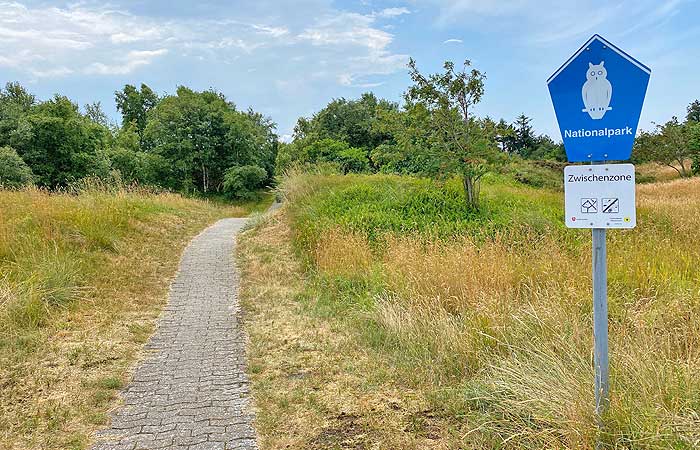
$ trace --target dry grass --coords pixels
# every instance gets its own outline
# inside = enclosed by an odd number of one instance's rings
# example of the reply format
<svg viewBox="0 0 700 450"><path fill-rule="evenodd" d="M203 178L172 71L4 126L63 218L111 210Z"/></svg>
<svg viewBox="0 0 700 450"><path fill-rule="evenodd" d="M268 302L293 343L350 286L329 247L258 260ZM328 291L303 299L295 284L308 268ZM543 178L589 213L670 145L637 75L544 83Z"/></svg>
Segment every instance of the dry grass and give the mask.
<svg viewBox="0 0 700 450"><path fill-rule="evenodd" d="M644 163L636 166L636 171L642 181L664 182L676 179L680 177L679 171L672 167L656 163ZM691 161L686 160L686 167L691 167ZM677 164L675 167L679 167Z"/></svg>
<svg viewBox="0 0 700 450"><path fill-rule="evenodd" d="M314 244L304 256L310 263L304 279L297 288L305 309L285 295L287 305L275 312L273 321L285 320L296 333L316 333L328 326L338 330L313 338L330 346L316 347L302 369L320 384L320 392L347 398L348 392L327 390L338 375L350 380L359 370L367 378L364 384L346 383L343 388L352 392L350 404L367 395L366 384L376 383L369 398L380 398L382 390L394 389L396 400L419 399L419 408L428 408L441 430L430 445L446 448L592 448L598 433L593 413L590 260L590 239L577 231L533 233L522 229L475 240L467 234L450 240L427 238L406 233L387 233L377 248L350 227L311 228L318 236L310 240L308 230L294 231ZM602 438L610 448L697 448L700 444L700 294L700 182L699 178L638 186L638 229L609 232L609 289L612 401ZM323 420L317 409L328 410L326 399L307 401L316 391L297 390L298 382L265 371L269 349L255 346L274 337L251 333L260 372L253 382L279 392L294 392L292 416L309 414L308 422L298 424L292 435L317 434ZM427 442L411 441L419 434L407 428L378 425L363 445L339 445L316 448L426 448ZM260 247L269 238L276 249L292 238L285 232L251 238ZM285 435L285 416L266 422L265 436ZM320 189L309 182L309 193L304 186L285 186L298 199L307 199ZM297 334L284 331L284 356L296 355ZM271 392L258 393L264 415L276 403ZM266 448L303 447L298 441L271 440ZM360 404L352 414L360 417L373 416L369 406ZM259 284L270 286L270 281L251 280L248 290ZM353 362L341 375L336 369ZM256 330L259 311L250 326ZM387 425L396 419L387 411ZM329 345L342 337L341 347ZM281 280L301 277L287 274ZM313 226L312 219L301 226Z"/></svg>
<svg viewBox="0 0 700 450"><path fill-rule="evenodd" d="M106 422L108 410L116 405L116 392L127 381L133 364L154 327L155 320L167 297L168 284L176 269L180 253L190 238L208 224L221 217L246 215L248 208L227 207L167 194L87 191L79 195L51 194L36 190L0 192L0 365L0 449L82 449L88 445L91 432Z"/></svg>
<svg viewBox="0 0 700 450"><path fill-rule="evenodd" d="M246 314L245 325L250 337L248 352L249 366L257 412L256 425L262 449L298 449L313 450L346 448L351 449L446 449L451 439L449 427L429 409L427 401L421 392L402 385L395 370L358 342L342 321L328 317L322 318L310 313L309 304L316 300L299 301L308 292L305 284L309 281L291 247L291 236L286 209L281 210L241 236L239 255L242 272L241 296Z"/></svg>

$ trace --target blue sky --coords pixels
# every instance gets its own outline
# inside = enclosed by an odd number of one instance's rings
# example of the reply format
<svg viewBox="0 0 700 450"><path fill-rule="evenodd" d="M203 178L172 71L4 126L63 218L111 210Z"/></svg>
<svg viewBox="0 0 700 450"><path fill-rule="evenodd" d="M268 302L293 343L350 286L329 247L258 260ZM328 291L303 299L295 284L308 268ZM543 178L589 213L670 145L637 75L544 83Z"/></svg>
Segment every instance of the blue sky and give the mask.
<svg viewBox="0 0 700 450"><path fill-rule="evenodd" d="M180 83L199 90L214 87L243 109L249 106L272 117L281 135L289 135L299 115L309 116L335 97L355 98L369 89L379 96L398 101L409 83L405 65L411 55L424 72L439 71L444 60L461 61L466 58L487 74L486 94L475 113L511 121L522 112L533 118L535 129L560 139L545 81L591 34L599 33L653 69L640 127L645 128L685 112L685 106L700 95L700 4L691 0L560 1L554 0L514 0L338 1L316 0L276 1L114 0L110 2L80 2L0 1L0 82L19 81L44 100L57 91L82 104L99 100L110 117L118 119L112 93L126 83L146 83L159 93L172 93Z"/></svg>

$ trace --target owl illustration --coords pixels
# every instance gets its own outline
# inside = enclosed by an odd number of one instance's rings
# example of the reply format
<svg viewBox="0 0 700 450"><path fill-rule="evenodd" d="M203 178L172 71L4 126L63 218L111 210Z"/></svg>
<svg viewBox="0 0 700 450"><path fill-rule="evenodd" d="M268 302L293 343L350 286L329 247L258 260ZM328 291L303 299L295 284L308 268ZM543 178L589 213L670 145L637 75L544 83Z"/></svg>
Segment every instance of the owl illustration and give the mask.
<svg viewBox="0 0 700 450"><path fill-rule="evenodd" d="M595 65L589 62L589 66L586 75L587 81L583 84L582 91L583 102L585 107L582 111L588 113L592 119L597 120L603 118L606 112L613 109L609 105L611 100L612 92L612 85L607 79L607 71L604 65L604 60L599 64Z"/></svg>

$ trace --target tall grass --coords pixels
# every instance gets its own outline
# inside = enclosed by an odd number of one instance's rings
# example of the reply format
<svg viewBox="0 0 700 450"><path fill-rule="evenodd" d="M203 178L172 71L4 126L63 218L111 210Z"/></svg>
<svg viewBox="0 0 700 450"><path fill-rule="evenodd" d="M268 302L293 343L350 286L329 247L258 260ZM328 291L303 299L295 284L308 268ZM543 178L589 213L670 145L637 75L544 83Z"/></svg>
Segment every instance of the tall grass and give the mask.
<svg viewBox="0 0 700 450"><path fill-rule="evenodd" d="M128 370L153 328L154 320L166 298L168 282L176 269L181 250L191 237L219 217L246 215L254 205L240 207L184 198L178 195L152 191L141 188L84 183L64 192L52 193L37 189L0 191L0 449L79 449L88 446L90 432L105 422L107 410L114 405L116 390L126 378Z"/></svg>
<svg viewBox="0 0 700 450"><path fill-rule="evenodd" d="M74 301L89 296L87 280L90 274L94 257L102 251L118 253L120 241L131 230L134 223L153 214L176 210L176 204L168 205L168 195L150 197L121 191L115 194L96 189L85 191L79 196L68 194L52 194L36 189L29 189L22 191L5 191L0 194L0 264L2 290L0 321L8 332L0 335L0 346L11 345L13 337L20 336L26 331L42 327L53 308L67 308ZM169 200L177 199L173 195Z"/></svg>
<svg viewBox="0 0 700 450"><path fill-rule="evenodd" d="M406 382L426 390L443 413L455 419L467 448L591 448L599 432L593 412L590 232L563 228L561 193L533 189L497 176L487 180L484 190L484 208L480 214L466 209L458 185L386 176L312 177L299 174L289 177L281 186L290 201L296 246L317 282L307 297L325 310L345 315L367 344L405 370ZM700 442L700 295L700 179L638 186L638 229L608 233L612 397L601 438L612 448L696 448ZM327 308L335 302L340 309Z"/></svg>

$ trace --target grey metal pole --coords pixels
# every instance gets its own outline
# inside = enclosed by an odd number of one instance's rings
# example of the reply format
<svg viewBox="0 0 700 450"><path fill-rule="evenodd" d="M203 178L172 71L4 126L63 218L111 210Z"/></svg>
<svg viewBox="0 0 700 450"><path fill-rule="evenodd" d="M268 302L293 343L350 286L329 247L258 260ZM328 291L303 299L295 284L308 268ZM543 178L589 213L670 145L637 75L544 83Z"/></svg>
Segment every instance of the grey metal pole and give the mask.
<svg viewBox="0 0 700 450"><path fill-rule="evenodd" d="M606 229L597 229L592 229L592 262L593 296L594 342L595 390L596 406L595 410L598 420L609 406L609 367L608 344L608 316L607 293L607 272Z"/></svg>

